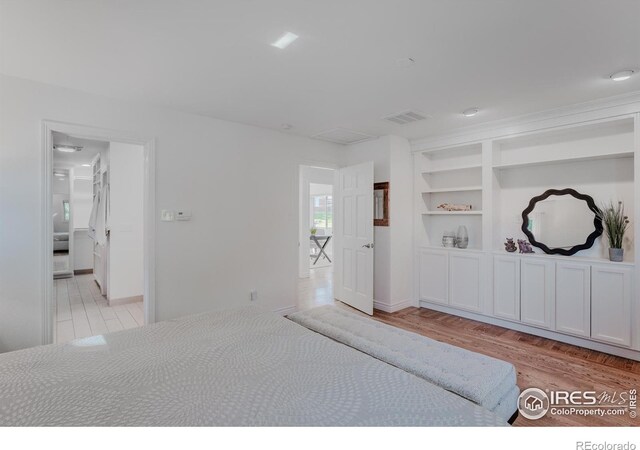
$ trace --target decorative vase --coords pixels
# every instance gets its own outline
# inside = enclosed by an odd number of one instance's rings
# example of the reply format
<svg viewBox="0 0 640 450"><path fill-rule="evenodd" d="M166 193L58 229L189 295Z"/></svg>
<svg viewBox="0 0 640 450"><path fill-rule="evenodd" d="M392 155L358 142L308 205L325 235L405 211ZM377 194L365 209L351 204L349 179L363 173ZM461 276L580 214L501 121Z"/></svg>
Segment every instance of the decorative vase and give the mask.
<svg viewBox="0 0 640 450"><path fill-rule="evenodd" d="M451 232L446 232L443 234L442 243L443 247L451 248L456 246L456 238L455 233Z"/></svg>
<svg viewBox="0 0 640 450"><path fill-rule="evenodd" d="M623 260L624 253L624 249L620 248L609 248L609 257L610 261L615 262L622 262Z"/></svg>
<svg viewBox="0 0 640 450"><path fill-rule="evenodd" d="M458 248L463 249L467 248L469 239L468 238L468 232L466 226L462 225L458 227L456 239L456 244Z"/></svg>

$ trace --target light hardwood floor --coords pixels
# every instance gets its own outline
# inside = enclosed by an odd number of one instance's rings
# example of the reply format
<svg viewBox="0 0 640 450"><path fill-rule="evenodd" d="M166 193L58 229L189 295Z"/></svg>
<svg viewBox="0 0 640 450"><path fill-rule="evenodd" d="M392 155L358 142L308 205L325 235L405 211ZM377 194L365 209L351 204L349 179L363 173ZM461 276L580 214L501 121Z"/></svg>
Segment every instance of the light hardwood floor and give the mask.
<svg viewBox="0 0 640 450"><path fill-rule="evenodd" d="M333 266L317 268L310 269L310 278L299 278L298 291L298 309L303 310L327 304L334 304L333 291Z"/></svg>
<svg viewBox="0 0 640 450"><path fill-rule="evenodd" d="M395 313L385 313L375 309L373 318L382 322L466 349L511 362L517 369L518 384L520 388L537 387L542 389L585 390L605 391L609 393L640 389L640 362L614 356L515 331L422 308L411 307ZM515 421L514 426L640 426L640 418L632 418L628 416L586 417L576 415L560 416L548 414L541 419L533 421L520 417ZM299 289L300 299L299 308L306 309L332 303L332 273L316 272L311 278L301 280Z"/></svg>
<svg viewBox="0 0 640 450"><path fill-rule="evenodd" d="M54 326L54 343L61 343L76 339L144 325L143 303L140 302L109 307L107 301L101 294L91 274L77 275L71 278L54 280L54 299L56 307Z"/></svg>

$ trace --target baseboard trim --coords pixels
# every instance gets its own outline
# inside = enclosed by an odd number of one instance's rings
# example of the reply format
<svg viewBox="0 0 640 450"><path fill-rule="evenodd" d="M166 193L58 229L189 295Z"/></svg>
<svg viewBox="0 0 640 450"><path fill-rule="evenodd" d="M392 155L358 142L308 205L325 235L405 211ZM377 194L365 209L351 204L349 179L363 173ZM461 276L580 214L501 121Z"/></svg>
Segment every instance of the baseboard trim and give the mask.
<svg viewBox="0 0 640 450"><path fill-rule="evenodd" d="M374 309L389 313L393 313L412 306L413 302L408 299L406 300L392 304L391 305L374 300L373 305Z"/></svg>
<svg viewBox="0 0 640 450"><path fill-rule="evenodd" d="M296 305L292 306L284 307L273 310L274 313L284 316L291 314L297 311L298 309Z"/></svg>
<svg viewBox="0 0 640 450"><path fill-rule="evenodd" d="M121 305L140 302L143 301L143 295L137 295L139 296L125 297L121 298L111 299L108 300L108 304L110 307L113 306Z"/></svg>
<svg viewBox="0 0 640 450"><path fill-rule="evenodd" d="M93 269L81 269L77 270L74 270L74 275L91 274L93 273Z"/></svg>

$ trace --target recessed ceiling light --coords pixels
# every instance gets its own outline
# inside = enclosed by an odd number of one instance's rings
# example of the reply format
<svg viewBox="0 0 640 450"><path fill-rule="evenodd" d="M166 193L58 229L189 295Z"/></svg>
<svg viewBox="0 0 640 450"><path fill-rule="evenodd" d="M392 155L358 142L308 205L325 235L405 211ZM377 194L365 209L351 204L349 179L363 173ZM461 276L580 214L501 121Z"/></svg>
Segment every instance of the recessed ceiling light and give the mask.
<svg viewBox="0 0 640 450"><path fill-rule="evenodd" d="M628 79L634 74L634 70L627 69L629 70L625 70L617 72L611 75L610 78L614 81L623 81Z"/></svg>
<svg viewBox="0 0 640 450"><path fill-rule="evenodd" d="M466 117L470 117L474 116L479 112L479 108L475 107L473 107L465 110L461 113Z"/></svg>
<svg viewBox="0 0 640 450"><path fill-rule="evenodd" d="M64 145L54 145L54 149L59 151L62 152L70 153L77 152L81 151L83 148L82 146Z"/></svg>
<svg viewBox="0 0 640 450"><path fill-rule="evenodd" d="M91 167L91 164L81 164L82 167Z"/></svg>
<svg viewBox="0 0 640 450"><path fill-rule="evenodd" d="M284 49L287 47L296 40L299 36L295 34L290 32L286 32L285 34L281 36L278 40L272 43L271 45L280 49Z"/></svg>
<svg viewBox="0 0 640 450"><path fill-rule="evenodd" d="M64 173L58 172L54 172L54 176L59 177L64 177L65 175Z"/></svg>

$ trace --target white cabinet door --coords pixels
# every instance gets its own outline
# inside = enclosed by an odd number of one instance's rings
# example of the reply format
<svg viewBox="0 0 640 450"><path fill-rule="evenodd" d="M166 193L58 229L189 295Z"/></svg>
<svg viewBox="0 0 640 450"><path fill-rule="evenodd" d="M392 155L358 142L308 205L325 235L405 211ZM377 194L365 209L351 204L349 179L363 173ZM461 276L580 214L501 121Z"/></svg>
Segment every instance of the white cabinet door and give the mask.
<svg viewBox="0 0 640 450"><path fill-rule="evenodd" d="M456 253L452 252L449 256L449 302L450 306L471 311L480 312L482 305L482 282L483 278L481 273L482 267L483 255L478 254Z"/></svg>
<svg viewBox="0 0 640 450"><path fill-rule="evenodd" d="M520 319L520 258L516 257L500 256L495 256L493 261L494 271L494 282L493 315L502 318L519 321Z"/></svg>
<svg viewBox="0 0 640 450"><path fill-rule="evenodd" d="M618 345L631 346L631 312L632 290L632 270L627 267L600 266L594 265L592 271L591 328L591 338Z"/></svg>
<svg viewBox="0 0 640 450"><path fill-rule="evenodd" d="M420 299L426 301L442 304L448 304L448 255L447 251L420 249L420 271L419 275L420 281Z"/></svg>
<svg viewBox="0 0 640 450"><path fill-rule="evenodd" d="M532 259L528 259L526 256L521 259L521 284L520 295L521 299L520 312L520 318L523 323L539 327L548 328L552 328L553 324L553 312L555 296L555 263L551 261Z"/></svg>
<svg viewBox="0 0 640 450"><path fill-rule="evenodd" d="M589 337L590 335L591 275L591 270L590 266L586 264L558 262L556 276L557 281L556 292L556 325L555 329L560 332Z"/></svg>

